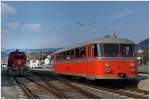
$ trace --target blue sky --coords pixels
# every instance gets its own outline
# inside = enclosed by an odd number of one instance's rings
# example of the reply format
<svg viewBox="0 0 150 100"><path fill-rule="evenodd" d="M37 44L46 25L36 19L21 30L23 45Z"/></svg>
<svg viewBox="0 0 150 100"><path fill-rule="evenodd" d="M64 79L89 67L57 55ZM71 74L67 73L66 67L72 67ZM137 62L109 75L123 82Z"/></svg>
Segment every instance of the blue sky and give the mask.
<svg viewBox="0 0 150 100"><path fill-rule="evenodd" d="M26 48L56 48L69 46L74 44L101 37L112 33L117 32L120 37L128 38L135 41L137 43L147 38L149 34L148 25L148 1L139 1L130 2L132 1L120 2L119 1L115 2L111 1L107 2L100 1L94 2L72 2L74 1L66 2L51 2L53 1L45 2L36 2L32 1L28 2L6 1L8 2L2 2L1 6L2 12L2 28L1 32L2 36L1 43L2 48L21 48L19 49Z"/></svg>

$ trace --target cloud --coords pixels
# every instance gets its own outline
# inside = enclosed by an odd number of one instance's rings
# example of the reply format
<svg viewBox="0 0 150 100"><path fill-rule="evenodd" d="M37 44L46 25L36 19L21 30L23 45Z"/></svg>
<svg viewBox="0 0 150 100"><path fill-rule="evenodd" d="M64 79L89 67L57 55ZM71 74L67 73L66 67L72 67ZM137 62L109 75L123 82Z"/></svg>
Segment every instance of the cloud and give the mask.
<svg viewBox="0 0 150 100"><path fill-rule="evenodd" d="M42 27L41 24L37 23L30 23L24 24L17 22L11 22L7 24L8 28L11 29L15 30L20 31L20 30L26 32L26 31L33 32L41 32L42 31Z"/></svg>
<svg viewBox="0 0 150 100"><path fill-rule="evenodd" d="M59 44L60 48L62 44L63 46L63 41L64 41L63 37L53 35L49 36L45 35L37 35L33 37L33 41L32 42L34 43L34 47L36 48L40 48L38 47L42 48L53 47L57 47Z"/></svg>
<svg viewBox="0 0 150 100"><path fill-rule="evenodd" d="M9 38L10 32L10 31L6 29L2 28L1 31L1 47L5 47L6 42L7 38L8 36ZM7 40L7 42L8 42L8 41Z"/></svg>
<svg viewBox="0 0 150 100"><path fill-rule="evenodd" d="M7 29L2 29L1 32L2 37L5 36L10 35L10 31Z"/></svg>
<svg viewBox="0 0 150 100"><path fill-rule="evenodd" d="M30 24L24 24L22 28L23 31L27 31L36 32L41 32L42 31L42 27L41 24L37 23L32 23Z"/></svg>
<svg viewBox="0 0 150 100"><path fill-rule="evenodd" d="M16 28L20 27L20 23L16 22L10 22L9 24L8 22L8 27L12 29L18 29Z"/></svg>
<svg viewBox="0 0 150 100"><path fill-rule="evenodd" d="M126 11L121 11L114 13L108 17L109 22L110 21L114 21L124 18L133 13L133 11L131 10L124 10Z"/></svg>
<svg viewBox="0 0 150 100"><path fill-rule="evenodd" d="M16 13L16 9L10 5L6 4L7 3L2 3L1 5L1 9L2 13L6 13L4 14L9 13Z"/></svg>

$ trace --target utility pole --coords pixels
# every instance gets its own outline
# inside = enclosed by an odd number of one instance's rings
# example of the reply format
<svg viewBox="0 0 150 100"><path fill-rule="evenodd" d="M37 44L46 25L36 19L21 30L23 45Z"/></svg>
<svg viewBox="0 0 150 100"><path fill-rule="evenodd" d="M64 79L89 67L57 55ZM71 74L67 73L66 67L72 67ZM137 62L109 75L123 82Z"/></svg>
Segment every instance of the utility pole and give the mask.
<svg viewBox="0 0 150 100"><path fill-rule="evenodd" d="M44 67L43 64L44 66L43 62L44 64L43 59L43 47L42 50L42 67Z"/></svg>

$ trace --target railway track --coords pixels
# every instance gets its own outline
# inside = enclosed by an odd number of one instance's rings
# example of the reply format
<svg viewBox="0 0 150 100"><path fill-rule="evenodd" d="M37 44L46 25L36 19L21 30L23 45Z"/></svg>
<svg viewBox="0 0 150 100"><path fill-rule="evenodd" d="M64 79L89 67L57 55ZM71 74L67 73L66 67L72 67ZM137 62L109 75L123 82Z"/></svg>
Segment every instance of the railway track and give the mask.
<svg viewBox="0 0 150 100"><path fill-rule="evenodd" d="M143 99L148 99L149 93L145 91L134 88L128 87L114 87L100 85L99 84L92 81L82 81L75 79L70 79L54 75L55 74L40 73L34 72L31 74L33 74L32 76L28 76L19 78L20 77L14 77L14 79L20 87L25 93L28 97L29 98L38 98L36 99L44 98L42 99L49 98L53 98L72 99L79 99L83 98L86 99L88 98L97 99L108 98L106 99L113 98L122 99L126 98ZM42 90L42 94L41 92Z"/></svg>
<svg viewBox="0 0 150 100"><path fill-rule="evenodd" d="M40 75L39 75L35 74L42 79L49 87L50 88L52 88L58 91L62 94L63 94L66 99L71 99L75 98L73 99L88 98L99 99L102 97L92 94L94 93L91 93L79 87L72 84L71 84L62 78L60 78L56 80L51 79L47 77Z"/></svg>
<svg viewBox="0 0 150 100"><path fill-rule="evenodd" d="M15 81L23 91L25 93L27 97L31 99L38 98L40 97L38 96L31 91L25 84L20 82L16 77L13 77L13 78Z"/></svg>
<svg viewBox="0 0 150 100"><path fill-rule="evenodd" d="M39 77L32 75L34 76L32 76L26 77L28 76L20 77L13 77L16 82L23 91L26 94L27 98L32 99L37 99L54 98L68 99L87 98L95 98L99 99L102 98L96 95L94 95L94 94L84 90L85 89L82 89L77 86L70 84L66 82L64 81L66 80L61 79L53 81L49 81L44 78L46 77L37 76Z"/></svg>
<svg viewBox="0 0 150 100"><path fill-rule="evenodd" d="M62 77L61 78L59 77L46 74L41 74L37 76L43 76L44 78L46 77L50 77L48 78L49 82L56 81L61 81L62 83L64 82L80 88L81 89L85 91L92 92L98 95L102 98L129 98L142 99L146 99L150 98L147 96L149 96L149 92L145 91L130 87L126 86L112 87L114 86L110 87L104 86L96 84L93 81L89 82L80 82L76 80L69 79Z"/></svg>
<svg viewBox="0 0 150 100"><path fill-rule="evenodd" d="M143 99L148 99L149 93L145 91L144 91L134 88L129 87L124 85L125 86L117 86L119 87L115 86L111 87L107 87L107 84L106 86L102 86L97 83L98 84L96 84L92 82L85 83L77 82L76 81L73 83L81 84L79 85L90 87L96 89L101 90L107 93L121 96L122 97L128 98Z"/></svg>
<svg viewBox="0 0 150 100"><path fill-rule="evenodd" d="M48 88L45 84L46 83L40 82L42 81L37 82L29 78L25 77L13 77L16 82L26 95L29 99L42 99L57 98L65 98L60 94L59 94L54 90Z"/></svg>
<svg viewBox="0 0 150 100"><path fill-rule="evenodd" d="M91 87L89 88L97 89L103 92L105 92L109 94L117 95L121 97L129 98L142 99L146 99L150 98L147 96L149 96L149 92L137 89L138 88L134 88L127 86L123 85L125 86L111 86L113 87L109 86L107 88L107 85L102 86L104 85L99 85L98 83L96 84L93 82L92 81L87 83L85 82L86 83L81 82L83 83L80 82L74 81L71 83L76 84L83 86L86 86L86 88Z"/></svg>
<svg viewBox="0 0 150 100"><path fill-rule="evenodd" d="M86 84L82 83L73 82L72 84L74 84L78 86L80 86L84 88L86 88L92 90L98 91L101 92L105 92L107 94L117 95L118 96L128 98L143 99L148 99L148 95L146 92L146 94L142 92L132 91L129 89L117 89L119 90L115 89L112 89L104 87L100 87L93 85Z"/></svg>

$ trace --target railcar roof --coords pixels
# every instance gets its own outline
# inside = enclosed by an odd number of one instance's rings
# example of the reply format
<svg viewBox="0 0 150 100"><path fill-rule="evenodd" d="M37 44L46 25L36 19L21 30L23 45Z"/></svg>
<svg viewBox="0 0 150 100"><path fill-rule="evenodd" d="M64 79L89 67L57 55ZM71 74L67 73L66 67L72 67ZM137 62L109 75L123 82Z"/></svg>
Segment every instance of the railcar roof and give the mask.
<svg viewBox="0 0 150 100"><path fill-rule="evenodd" d="M128 39L121 38L107 37L102 37L104 38L100 38L93 40L89 41L74 45L67 48L61 49L53 53L53 54L58 53L72 49L77 48L88 44L101 43L111 44L109 43L114 44L135 44L135 42Z"/></svg>

